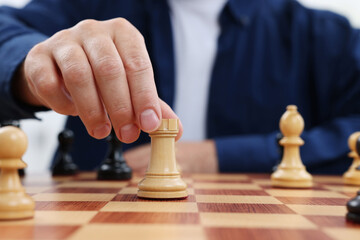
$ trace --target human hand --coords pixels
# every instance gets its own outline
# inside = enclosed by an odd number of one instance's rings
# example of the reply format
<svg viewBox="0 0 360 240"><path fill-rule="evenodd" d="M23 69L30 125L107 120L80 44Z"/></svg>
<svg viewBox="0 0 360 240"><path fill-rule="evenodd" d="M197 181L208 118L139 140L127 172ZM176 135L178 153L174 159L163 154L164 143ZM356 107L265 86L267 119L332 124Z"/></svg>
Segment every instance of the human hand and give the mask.
<svg viewBox="0 0 360 240"><path fill-rule="evenodd" d="M176 155L177 163L181 169L182 172L191 173L189 172L208 173L214 173L218 171L218 162L215 144L213 140L205 140L207 141L195 142L177 142L175 146L176 146ZM146 144L135 148L125 151L124 156L129 166L135 171L141 172L145 171L149 163L151 154L151 144Z"/></svg>
<svg viewBox="0 0 360 240"><path fill-rule="evenodd" d="M193 173L214 173L218 172L218 162L216 148L214 140L205 140L207 141L191 142L184 142L186 141L176 143L176 154L177 162L180 167L182 172Z"/></svg>
<svg viewBox="0 0 360 240"><path fill-rule="evenodd" d="M147 168L150 161L151 155L151 145L149 144L145 144L138 146L128 150L124 152L124 157L127 163L132 170L138 172L144 172Z"/></svg>
<svg viewBox="0 0 360 240"><path fill-rule="evenodd" d="M123 18L118 18L106 21L84 20L71 28L58 32L45 41L34 46L28 54L20 71L22 76L16 79L15 88L16 97L28 104L48 107L61 114L79 116L83 122L89 134L98 139L106 137L110 132L112 124L118 138L123 142L128 143L135 141L138 137L141 130L148 132L154 131L160 124L160 118L178 118L171 108L158 97L154 81L153 70L143 37L136 28ZM180 125L180 133L177 138L181 136L182 128Z"/></svg>

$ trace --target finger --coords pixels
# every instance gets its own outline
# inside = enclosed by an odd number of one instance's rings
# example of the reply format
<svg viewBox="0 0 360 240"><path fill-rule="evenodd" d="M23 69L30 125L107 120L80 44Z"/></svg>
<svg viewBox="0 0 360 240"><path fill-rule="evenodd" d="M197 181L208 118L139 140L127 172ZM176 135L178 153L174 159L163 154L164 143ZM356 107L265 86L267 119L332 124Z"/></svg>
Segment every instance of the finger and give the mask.
<svg viewBox="0 0 360 240"><path fill-rule="evenodd" d="M44 54L36 54L33 56L29 54L25 62L25 70L27 81L31 90L39 99L43 103L48 107L61 114L68 115L76 115L77 112L71 98L67 92L57 71L54 60L48 55Z"/></svg>
<svg viewBox="0 0 360 240"><path fill-rule="evenodd" d="M168 104L163 101L164 100L158 99L160 100L160 104L162 113L163 119L179 119L179 132L176 137L176 141L177 141L181 138L183 131L183 127L181 122L177 115L176 115Z"/></svg>
<svg viewBox="0 0 360 240"><path fill-rule="evenodd" d="M93 70L99 92L104 103L106 110L109 115L118 138L123 142L130 143L136 140L140 133L140 129L136 124L128 85L124 68L122 61L112 40L110 37L97 37L95 38L85 40L84 45L84 49L89 59L89 61Z"/></svg>
<svg viewBox="0 0 360 240"><path fill-rule="evenodd" d="M72 98L81 119L90 135L98 139L104 138L110 133L111 125L104 108L101 100L98 94L91 68L86 55L81 47L76 43L67 43L67 46L60 46L55 49L53 53L55 60L58 65L64 80L64 83Z"/></svg>
<svg viewBox="0 0 360 240"><path fill-rule="evenodd" d="M115 25L121 29L126 29L127 34L116 34L117 32L113 35L113 40L124 65L129 86L132 103L138 125L143 131L148 132L154 131L159 127L161 117L162 119L160 104L154 81L153 71L144 40L140 33L132 25L126 21L118 20Z"/></svg>

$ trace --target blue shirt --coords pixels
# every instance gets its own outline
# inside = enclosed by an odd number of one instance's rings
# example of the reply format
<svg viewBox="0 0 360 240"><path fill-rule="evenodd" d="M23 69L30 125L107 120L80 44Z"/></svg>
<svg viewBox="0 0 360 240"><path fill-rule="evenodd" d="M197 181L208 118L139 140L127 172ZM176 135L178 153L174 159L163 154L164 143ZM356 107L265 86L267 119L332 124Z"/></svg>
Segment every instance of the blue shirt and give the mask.
<svg viewBox="0 0 360 240"><path fill-rule="evenodd" d="M346 19L330 12L306 9L294 0L229 0L219 18L221 29L216 57L211 79L207 113L207 137L215 140L220 170L224 172L269 172L280 158L277 148L275 137L278 132L279 119L288 104L296 104L305 121L305 130L302 135L306 145L300 148L303 162L310 172L343 173L352 161L346 156L349 151L347 141L350 134L360 129L360 32L351 27ZM34 0L21 10L5 7L0 8L0 119L10 119L31 118L38 109L18 102L11 96L10 81L15 71L30 49L37 43L46 39L59 30L71 27L81 20L90 18L102 20L118 17L123 17L130 21L144 36L153 65L159 96L172 107L174 97L174 50L168 4L163 0ZM75 131L74 159L84 169L92 169L97 166L106 153L106 143L89 137L79 119L71 117L67 122L67 127ZM139 140L125 148L150 140L143 133Z"/></svg>

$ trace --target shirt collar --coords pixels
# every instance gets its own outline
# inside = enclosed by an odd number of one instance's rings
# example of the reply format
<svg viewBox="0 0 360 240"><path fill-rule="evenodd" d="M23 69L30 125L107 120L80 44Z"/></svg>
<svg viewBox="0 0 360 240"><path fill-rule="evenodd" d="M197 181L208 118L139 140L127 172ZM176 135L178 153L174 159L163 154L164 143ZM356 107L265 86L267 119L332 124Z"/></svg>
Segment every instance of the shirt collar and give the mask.
<svg viewBox="0 0 360 240"><path fill-rule="evenodd" d="M246 26L250 23L257 9L259 9L260 4L261 0L229 0L227 6L235 19L238 23Z"/></svg>

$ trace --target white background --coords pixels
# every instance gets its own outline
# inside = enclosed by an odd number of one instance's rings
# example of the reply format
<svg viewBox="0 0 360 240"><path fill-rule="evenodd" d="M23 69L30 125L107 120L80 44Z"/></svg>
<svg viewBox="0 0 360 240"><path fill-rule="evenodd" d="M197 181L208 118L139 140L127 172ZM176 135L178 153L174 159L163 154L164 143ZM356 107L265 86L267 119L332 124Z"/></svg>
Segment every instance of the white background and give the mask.
<svg viewBox="0 0 360 240"><path fill-rule="evenodd" d="M57 143L57 135L63 128L65 117L53 112L48 112L36 115L43 120L42 121L32 120L24 120L20 123L22 128L28 136L29 140L29 146L23 160L28 163L28 172L43 172L47 170ZM360 28L360 0L298 0L308 7L331 10L347 16L354 27ZM30 1L28 0L0 0L0 5L4 4L13 6L20 7Z"/></svg>

